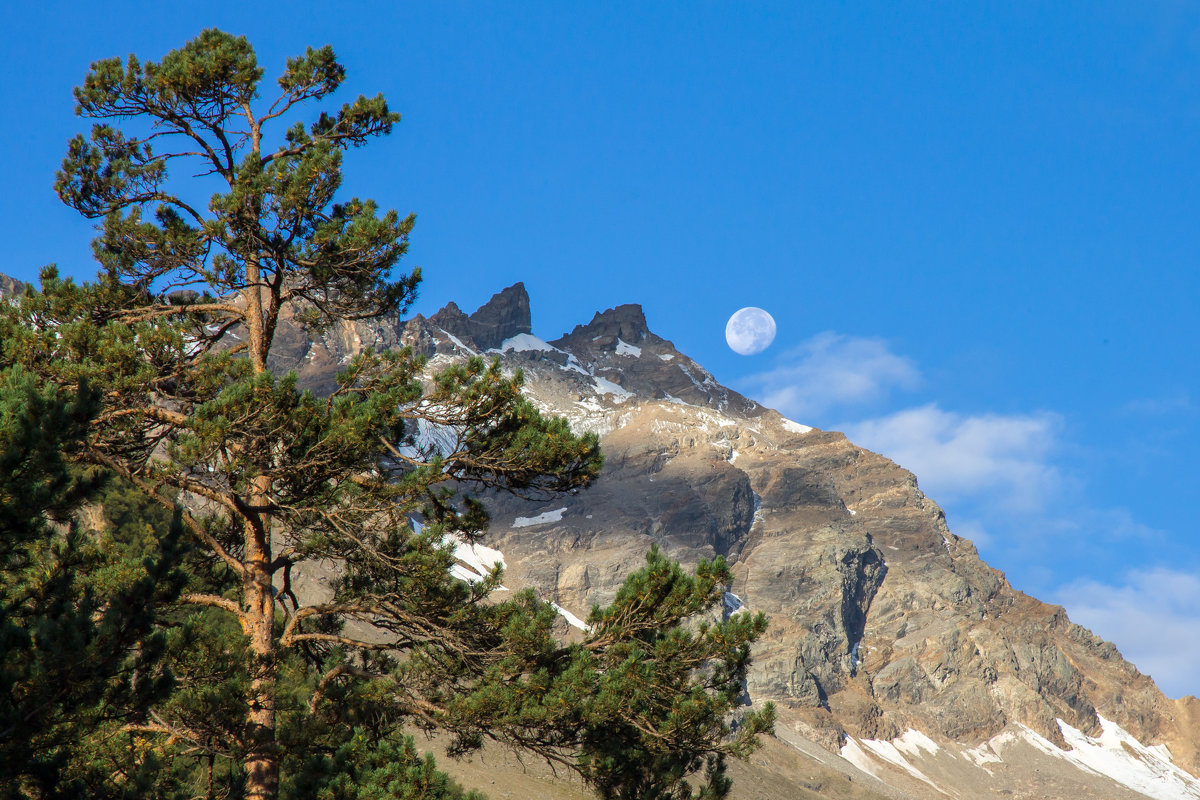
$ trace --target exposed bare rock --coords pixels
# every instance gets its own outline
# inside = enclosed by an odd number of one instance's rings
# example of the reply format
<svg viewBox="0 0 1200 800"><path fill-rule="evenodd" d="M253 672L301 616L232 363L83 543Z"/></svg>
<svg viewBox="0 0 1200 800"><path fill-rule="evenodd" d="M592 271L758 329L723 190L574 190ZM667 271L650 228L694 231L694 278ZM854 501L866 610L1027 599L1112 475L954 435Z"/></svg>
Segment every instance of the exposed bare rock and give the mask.
<svg viewBox="0 0 1200 800"><path fill-rule="evenodd" d="M25 289L25 285L19 281L6 275L0 274L0 297L10 297L22 294Z"/></svg>
<svg viewBox="0 0 1200 800"><path fill-rule="evenodd" d="M495 295L488 302L469 317L469 327L473 340L482 349L492 349L500 347L503 341L521 334L530 334L532 330L530 313L529 298L523 283L518 282Z"/></svg>

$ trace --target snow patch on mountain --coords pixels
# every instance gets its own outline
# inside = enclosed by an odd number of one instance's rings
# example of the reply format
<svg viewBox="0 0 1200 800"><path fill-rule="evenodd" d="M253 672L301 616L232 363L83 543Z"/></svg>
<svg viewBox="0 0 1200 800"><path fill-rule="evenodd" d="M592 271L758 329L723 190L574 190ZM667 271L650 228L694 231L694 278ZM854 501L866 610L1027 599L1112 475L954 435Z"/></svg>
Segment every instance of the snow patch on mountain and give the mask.
<svg viewBox="0 0 1200 800"><path fill-rule="evenodd" d="M577 616L558 605L557 603L551 602L551 605L559 615L563 617L570 625L579 629L585 632L591 632L591 627L584 622Z"/></svg>
<svg viewBox="0 0 1200 800"><path fill-rule="evenodd" d="M482 579L491 573L492 569L498 565L503 569L506 565L505 560L501 551L476 543L472 543L464 541L455 536L447 537L455 543L455 558L462 562L465 567L472 571L476 577L469 582L475 582Z"/></svg>
<svg viewBox="0 0 1200 800"><path fill-rule="evenodd" d="M893 741L868 739L858 740L848 735L839 753L842 757L863 771L876 777L881 777L878 773L878 766L872 759L872 755L900 769L944 794L947 794L927 776L908 761Z"/></svg>
<svg viewBox="0 0 1200 800"><path fill-rule="evenodd" d="M442 328L437 329L445 336L459 349L472 355L477 355L476 351L468 346L455 336Z"/></svg>
<svg viewBox="0 0 1200 800"><path fill-rule="evenodd" d="M497 352L517 351L550 352L564 352L531 334L522 333L503 340Z"/></svg>
<svg viewBox="0 0 1200 800"><path fill-rule="evenodd" d="M726 591L723 595L723 604L727 617L737 613L741 611L748 610L740 597L732 592Z"/></svg>
<svg viewBox="0 0 1200 800"><path fill-rule="evenodd" d="M976 747L962 750L961 754L974 766L992 775L992 770L986 765L1007 763L1005 757L1010 749L1017 744L1026 744L1046 755L1066 762L1087 773L1104 777L1155 800L1200 800L1200 781L1174 764L1171 754L1164 745L1146 746L1112 720L1098 716L1101 728L1100 736L1091 737L1058 718L1057 723L1069 748L1064 750L1026 726L1018 724ZM858 740L848 735L839 754L862 771L886 780L875 757L938 788L919 768L922 760L940 753L944 749L922 732L909 730L893 740Z"/></svg>
<svg viewBox="0 0 1200 800"><path fill-rule="evenodd" d="M1064 757L1081 767L1106 776L1117 782L1157 800L1182 800L1186 798L1200 798L1200 781L1175 765L1167 748L1162 745L1151 747L1145 746L1114 722L1098 716L1102 731L1097 738L1089 737L1060 719L1056 721L1070 750L1064 752Z"/></svg>
<svg viewBox="0 0 1200 800"><path fill-rule="evenodd" d="M679 363L678 367L690 380L696 388L703 392L705 388L704 384L700 382L686 366Z"/></svg>
<svg viewBox="0 0 1200 800"><path fill-rule="evenodd" d="M914 729L909 729L898 738L891 740L897 750L910 756L917 757L924 751L930 754L937 754L941 748L936 742L923 733Z"/></svg>
<svg viewBox="0 0 1200 800"><path fill-rule="evenodd" d="M621 355L635 357L640 357L642 354L642 349L637 346L629 344L618 338L615 350L618 355Z"/></svg>
<svg viewBox="0 0 1200 800"><path fill-rule="evenodd" d="M699 411L695 413L697 417L704 421L703 427L707 429L708 424L716 425L718 428L736 426L736 421L728 417L721 415L716 415L703 411Z"/></svg>
<svg viewBox="0 0 1200 800"><path fill-rule="evenodd" d="M452 426L438 424L419 417L415 422L415 429L411 434L407 441L401 443L397 450L406 458L421 460L439 455L445 457L457 451L460 443L460 431Z"/></svg>
<svg viewBox="0 0 1200 800"><path fill-rule="evenodd" d="M561 521L563 514L567 509L566 506L555 510L544 512L534 517L516 517L512 525L513 528L519 528L548 523Z"/></svg>
<svg viewBox="0 0 1200 800"><path fill-rule="evenodd" d="M813 430L811 427L800 424L786 418L782 418L781 424L784 429L799 434L807 433Z"/></svg>
<svg viewBox="0 0 1200 800"><path fill-rule="evenodd" d="M984 765L990 763L1002 763L1003 759L996 753L990 749L988 741L975 748L968 749L962 752L972 763L982 768L990 774L991 770L987 769Z"/></svg>
<svg viewBox="0 0 1200 800"><path fill-rule="evenodd" d="M574 354L568 354L567 363L561 367L563 369L573 371L581 374L590 376L591 373L584 369Z"/></svg>
<svg viewBox="0 0 1200 800"><path fill-rule="evenodd" d="M616 402L622 402L633 395L618 384L598 376L593 378L593 383L598 394L608 394L612 395L616 398Z"/></svg>

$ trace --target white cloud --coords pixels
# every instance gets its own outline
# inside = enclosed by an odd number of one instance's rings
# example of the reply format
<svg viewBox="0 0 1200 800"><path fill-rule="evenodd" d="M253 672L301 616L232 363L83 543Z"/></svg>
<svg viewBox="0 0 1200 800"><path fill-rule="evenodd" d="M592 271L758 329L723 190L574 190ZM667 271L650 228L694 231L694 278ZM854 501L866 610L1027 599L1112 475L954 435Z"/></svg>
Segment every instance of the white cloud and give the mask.
<svg viewBox="0 0 1200 800"><path fill-rule="evenodd" d="M854 337L825 331L780 355L773 369L744 378L739 385L765 405L778 410L786 416L803 421L836 406L856 405L882 399L894 388L913 389L921 382L919 372L911 359L893 353L883 339Z"/></svg>
<svg viewBox="0 0 1200 800"><path fill-rule="evenodd" d="M1010 512L1032 513L1044 508L1048 499L1063 486L1062 475L1049 461L1060 422L1054 414L1006 415L997 414L967 415L944 411L932 404L844 426L845 433L856 443L885 455L917 475L923 489L935 498L974 498Z"/></svg>
<svg viewBox="0 0 1200 800"><path fill-rule="evenodd" d="M1200 694L1200 682L1195 667L1200 663L1200 578L1194 572L1156 568L1130 571L1121 585L1111 585L1089 580L1078 581L1063 587L1055 593L1054 601L1064 606L1072 620L1092 630L1103 638L1116 642L1123 655L1145 673L1151 675L1166 694L1176 697L1186 694Z"/></svg>

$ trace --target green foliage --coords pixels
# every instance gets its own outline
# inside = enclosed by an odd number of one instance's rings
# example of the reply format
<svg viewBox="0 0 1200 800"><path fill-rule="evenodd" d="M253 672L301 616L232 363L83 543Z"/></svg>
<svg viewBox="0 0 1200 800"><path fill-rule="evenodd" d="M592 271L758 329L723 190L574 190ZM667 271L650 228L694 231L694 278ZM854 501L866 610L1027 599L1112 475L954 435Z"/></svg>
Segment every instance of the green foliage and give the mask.
<svg viewBox="0 0 1200 800"><path fill-rule="evenodd" d="M86 216L104 220L94 248L110 286L122 285L165 302L169 292L197 288L206 299L225 298L259 286L272 296L264 323L273 332L279 309L290 302L315 327L340 319L372 317L405 305L414 295L419 272L389 282L388 273L405 252L414 217L383 213L370 200L333 201L341 182L341 151L388 133L399 118L381 97L360 97L332 114L324 112L309 127L297 121L274 150L264 151L264 129L302 103L325 98L341 85L345 72L328 46L289 61L278 83L282 93L262 112L255 111L263 73L247 40L211 28L158 63L116 58L96 62L75 94L80 117L151 124L152 133L130 134L104 122L94 125L90 134L73 138L55 185L61 199ZM202 207L169 187L169 167L180 161L198 161L201 170L221 178L226 186ZM208 349L223 337L222 326L239 318L241 312L222 303L196 302L208 324L195 327L196 349Z"/></svg>
<svg viewBox="0 0 1200 800"><path fill-rule="evenodd" d="M77 797L138 797L151 781L152 764L124 773L118 782L96 757L95 743L143 715L170 690L170 679L162 670L163 637L154 630L156 609L173 599L180 587L178 535L168 516L158 526L101 524L96 530L84 531L75 519L81 504L111 492L96 476L71 469L66 458L77 448L95 404L88 390L68 392L38 385L31 374L18 367L0 370L0 596L0 796Z"/></svg>
<svg viewBox="0 0 1200 800"><path fill-rule="evenodd" d="M282 792L283 796L321 800L484 800L484 796L474 791L466 792L443 773L438 771L431 756L419 754L410 736L380 738L370 732L355 727L346 741L330 753L311 758L287 781Z"/></svg>
<svg viewBox="0 0 1200 800"><path fill-rule="evenodd" d="M477 493L498 490L538 497L587 486L603 462L595 435L573 436L565 420L544 418L521 394L522 378L476 358L428 377L424 360L408 350L353 355L327 398L302 390L295 375L269 371L277 327L288 319L312 329L403 310L416 291L418 272L392 278L414 220L357 198L339 200L342 151L387 133L399 118L381 97L363 98L276 131L303 104L328 98L345 78L328 46L287 61L274 100L261 100L263 73L247 40L210 29L157 63L115 59L95 63L76 94L79 115L102 121L71 141L55 188L64 202L102 224L93 248L102 269L97 283L79 286L47 269L41 287L0 308L0 368L13 382L0 405L12 473L38 487L35 505L21 505L17 489L0 484L0 520L35 521L46 511L74 508L84 486L71 476L102 468L113 476L98 533L28 534L5 565L4 681L36 688L39 727L60 739L32 740L47 765L66 767L61 786L80 780L92 796L123 792L148 797L465 797L400 735L405 726L449 728L463 751L490 737L576 768L605 797L692 797L686 776L708 767L698 798L724 794L724 755L745 755L771 721L771 710L745 714L736 733L725 722L740 697L751 642L766 625L761 616L706 622L730 577L724 562L702 563L690 577L655 551L608 608L593 610L591 635L566 647L551 636L554 611L527 592L500 603L490 596L502 573L470 585L450 576L455 542L482 536L489 521ZM328 591L294 592L292 568L318 563L339 565ZM203 204L190 200L198 188L168 179L177 164L219 189ZM80 692L58 697L37 670Z"/></svg>
<svg viewBox="0 0 1200 800"><path fill-rule="evenodd" d="M724 756L746 757L757 745L757 735L772 730L774 707L742 712L735 732L729 727L729 715L741 705L752 643L766 628L764 615L738 614L719 622L703 617L721 609L723 592L732 577L723 559L700 563L691 576L653 547L644 568L628 577L610 606L593 608L588 620L589 630L583 642L563 648L554 647L545 632L551 620L547 612L513 614L506 629L510 657L492 664L477 688L454 699L444 723L458 732L458 750L469 750L489 737L573 766L603 798L720 798L728 791ZM694 791L684 780L701 768L706 768L706 781ZM539 605L529 595L513 604Z"/></svg>

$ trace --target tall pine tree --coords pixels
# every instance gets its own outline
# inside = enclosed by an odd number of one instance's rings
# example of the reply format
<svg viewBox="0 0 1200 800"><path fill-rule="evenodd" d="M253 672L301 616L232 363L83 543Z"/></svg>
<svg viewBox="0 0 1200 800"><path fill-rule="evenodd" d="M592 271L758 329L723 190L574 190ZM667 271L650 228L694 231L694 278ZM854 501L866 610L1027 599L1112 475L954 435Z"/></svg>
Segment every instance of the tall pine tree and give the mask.
<svg viewBox="0 0 1200 800"><path fill-rule="evenodd" d="M76 93L80 116L101 120L72 141L56 185L62 200L101 225L93 250L102 267L98 282L80 287L47 270L40 288L0 313L0 365L25 365L50 387L91 386L98 401L94 416L72 459L109 470L169 510L203 557L175 603L191 611L192 654L208 652L202 663L178 666L179 690L127 729L232 764L239 792L258 800L289 792L328 791L332 763L371 774L380 752L411 752L393 733L404 723L450 728L466 749L489 737L569 762L609 796L633 796L604 786L639 786L661 767L670 792L707 757L745 752L770 715L750 715L740 738L727 740L725 722L763 619L706 626L690 633L678 623L715 602L723 566L702 566L698 586L666 593L661 614L638 599L612 620L594 612L595 635L586 646L565 648L552 641L550 608L527 593L503 603L489 598L500 572L471 586L449 576L455 538L473 540L486 530L487 514L469 492L480 489L546 494L587 485L602 462L595 436L573 436L564 420L543 418L520 394L521 381L476 358L425 379L423 360L409 351L359 354L346 365L329 397L317 398L267 369L279 324L288 318L314 332L333 324L403 311L415 294L418 272L391 279L414 221L357 198L339 200L342 153L389 132L399 118L381 97L358 99L307 124L287 121L307 103L324 100L342 84L345 72L328 46L290 60L269 98L248 41L210 29L157 63L115 59L95 63ZM330 597L300 599L291 587L292 567L308 559L336 562L341 573ZM581 699L586 718L536 708L558 690ZM614 702L619 674L641 699L624 718ZM613 740L638 749L628 770L611 753ZM168 180L176 165L206 177L196 185ZM428 448L418 434L433 427L450 446ZM206 201L196 199L197 185L219 187ZM604 736L622 718L622 739ZM650 576L668 567L652 558Z"/></svg>

